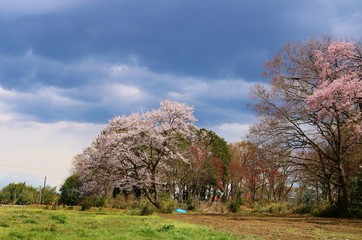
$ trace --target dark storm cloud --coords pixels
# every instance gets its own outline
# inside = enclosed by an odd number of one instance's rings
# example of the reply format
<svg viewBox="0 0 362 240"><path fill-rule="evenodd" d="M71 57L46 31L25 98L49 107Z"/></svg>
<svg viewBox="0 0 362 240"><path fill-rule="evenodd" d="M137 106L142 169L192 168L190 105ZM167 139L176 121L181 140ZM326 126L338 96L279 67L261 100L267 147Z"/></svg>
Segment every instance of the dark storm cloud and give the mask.
<svg viewBox="0 0 362 240"><path fill-rule="evenodd" d="M139 63L157 72L166 72L189 76L198 76L214 78L227 77L241 77L252 81L260 78L261 67L265 60L273 54L272 50L279 48L288 40L303 39L307 36L314 35L316 30L311 25L308 29L293 21L293 16L288 16L298 8L302 9L306 7L305 1L297 1L292 7L288 1L234 1L93 1L64 12L35 15L28 15L2 19L0 27L3 37L3 43L0 47L2 54L21 54L30 49L42 56L60 61L75 61L81 58L92 57L96 56L114 61L123 61L133 55L137 56Z"/></svg>
<svg viewBox="0 0 362 240"><path fill-rule="evenodd" d="M41 121L71 120L77 121L103 122L115 115L146 110L157 106L159 99L170 98L187 102L195 106L199 124L217 125L226 122L250 122L253 117L246 105L249 83L266 80L261 78L264 63L271 57L288 41L304 41L313 37L331 36L360 38L362 16L359 11L362 7L362 1L348 1L298 0L293 2L284 0L268 1L261 0L251 1L231 0L227 1L205 0L196 1L186 0L161 0L157 1L139 0L75 1L54 1L54 5L42 0L36 0L38 8L32 8L29 2L24 1L22 6L9 5L0 19L1 42L0 47L0 87L20 96L16 98L0 98L14 111L23 113ZM38 95L48 89L53 89L48 94Z"/></svg>

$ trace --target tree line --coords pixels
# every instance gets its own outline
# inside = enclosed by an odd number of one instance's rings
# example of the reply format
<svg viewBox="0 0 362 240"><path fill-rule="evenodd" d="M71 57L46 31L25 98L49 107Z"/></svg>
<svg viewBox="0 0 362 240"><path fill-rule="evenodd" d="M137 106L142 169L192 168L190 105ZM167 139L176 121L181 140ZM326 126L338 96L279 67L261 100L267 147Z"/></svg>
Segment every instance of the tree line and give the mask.
<svg viewBox="0 0 362 240"><path fill-rule="evenodd" d="M305 43L288 43L278 54L265 64L264 76L270 79L269 84L255 84L251 90L253 105L258 117L257 122L251 127L247 138L241 142L228 144L214 132L206 129L197 129L194 124L195 120L192 107L182 103L162 100L160 109L113 118L94 142L75 159L75 171L81 183L80 191L82 195L96 195L111 196L115 188L125 192L140 191L157 209L159 205L159 196L166 193L172 198L182 201L193 199L197 201L212 200L232 201L240 191L244 199L252 204L256 201L267 200L276 202L295 201L326 202L343 210L349 209L357 204L352 197L362 166L362 149L361 145L362 133L362 50L360 42L338 41L328 38L312 39Z"/></svg>
<svg viewBox="0 0 362 240"><path fill-rule="evenodd" d="M59 194L57 192L55 187L48 186L36 188L28 185L24 182L21 183L11 183L6 186L0 190L0 204L13 205L17 205L40 204L45 204L49 205L51 204L58 203L59 198Z"/></svg>

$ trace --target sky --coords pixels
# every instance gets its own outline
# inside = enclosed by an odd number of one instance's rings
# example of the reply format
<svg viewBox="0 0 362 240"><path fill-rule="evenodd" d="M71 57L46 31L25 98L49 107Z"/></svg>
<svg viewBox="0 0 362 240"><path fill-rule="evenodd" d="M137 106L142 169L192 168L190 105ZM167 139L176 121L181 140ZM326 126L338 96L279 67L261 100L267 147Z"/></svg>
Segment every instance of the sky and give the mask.
<svg viewBox="0 0 362 240"><path fill-rule="evenodd" d="M112 117L159 108L160 100L167 99L183 102L193 106L198 127L212 130L229 142L241 141L256 119L255 114L248 105L251 101L248 94L251 86L256 83L268 84L268 80L262 77L264 63L270 59L288 42L304 42L312 38L331 37L344 40L360 40L362 31L362 1L356 0L151 0L0 0L0 170L0 188L12 182L25 182L36 187L42 185L46 175L48 185L59 187L71 172L73 157L87 147Z"/></svg>

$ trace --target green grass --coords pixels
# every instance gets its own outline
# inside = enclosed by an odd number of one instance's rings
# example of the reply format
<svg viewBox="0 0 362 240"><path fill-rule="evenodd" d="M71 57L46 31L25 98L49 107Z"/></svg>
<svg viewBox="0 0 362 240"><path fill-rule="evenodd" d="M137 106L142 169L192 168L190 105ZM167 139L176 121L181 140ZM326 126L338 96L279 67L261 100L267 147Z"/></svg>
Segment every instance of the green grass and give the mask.
<svg viewBox="0 0 362 240"><path fill-rule="evenodd" d="M57 239L68 240L85 239L110 240L115 239L119 240L124 239L173 239L177 240L192 239L218 239L222 240L243 239L256 239L251 236L232 235L227 233L218 232L202 226L164 219L156 215L148 216L134 216L126 215L121 212L101 211L96 211L82 212L74 210L51 210L31 208L24 208L20 209L7 207L0 207L0 239L29 240Z"/></svg>

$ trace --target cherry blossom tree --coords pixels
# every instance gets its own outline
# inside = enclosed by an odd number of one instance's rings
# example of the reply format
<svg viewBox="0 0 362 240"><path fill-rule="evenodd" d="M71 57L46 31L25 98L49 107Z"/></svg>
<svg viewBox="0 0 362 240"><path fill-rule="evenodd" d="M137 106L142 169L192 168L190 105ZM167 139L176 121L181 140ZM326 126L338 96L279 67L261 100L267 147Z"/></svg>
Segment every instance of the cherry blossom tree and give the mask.
<svg viewBox="0 0 362 240"><path fill-rule="evenodd" d="M358 140L362 135L362 58L356 43L352 42L331 42L324 51L318 49L315 53L314 65L319 69L317 85L312 94L306 100L311 109L317 113L318 121L322 121L326 119L338 119L350 128L355 136L352 140Z"/></svg>
<svg viewBox="0 0 362 240"><path fill-rule="evenodd" d="M317 85L313 92L306 100L307 104L316 115L318 123L324 122L324 125L329 124L333 130L336 141L330 144L330 149L336 160L336 168L339 173L339 182L343 185L348 182L345 163L347 153L344 149L359 142L362 135L362 57L358 45L354 42L341 42L331 41L325 49L315 51L315 57L314 64L318 70L317 75ZM345 198L344 205L348 205L349 200L346 186L342 188L342 194Z"/></svg>
<svg viewBox="0 0 362 240"><path fill-rule="evenodd" d="M194 122L196 121L193 115L193 108L185 104L173 101L165 100L160 103L160 108L144 113L134 113L128 116L118 116L113 118L98 137L94 141L91 146L84 150L82 158L76 162L76 171L82 183L81 190L83 194L89 194L96 193L109 194L116 187L130 190L133 188L141 189L150 202L159 209L159 189L167 183L167 172L170 172L176 166L175 161L188 162L184 156L183 151L187 151L185 144L190 138L195 130Z"/></svg>
<svg viewBox="0 0 362 240"><path fill-rule="evenodd" d="M350 176L356 173L352 170L359 164L354 159L361 145L361 133L362 89L361 85L362 65L361 43L337 41L326 38L321 40L312 39L306 43L286 44L283 50L267 63L265 75L271 79L270 86L256 85L252 90L252 94L256 101L255 108L259 115L259 122L252 128L251 137L261 147L272 144L276 146L277 151L265 149L276 156L282 157L288 161L324 182L328 182L334 195L330 199L331 204L336 204L343 208L347 208L349 204L349 194L347 188Z"/></svg>

